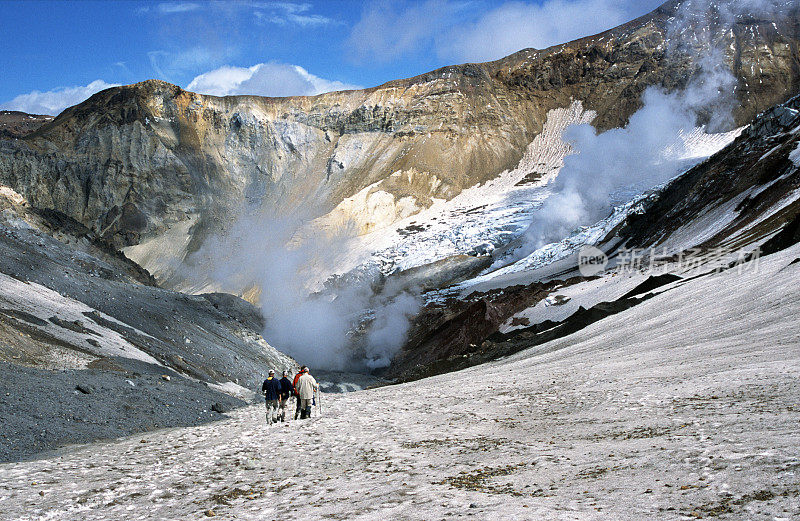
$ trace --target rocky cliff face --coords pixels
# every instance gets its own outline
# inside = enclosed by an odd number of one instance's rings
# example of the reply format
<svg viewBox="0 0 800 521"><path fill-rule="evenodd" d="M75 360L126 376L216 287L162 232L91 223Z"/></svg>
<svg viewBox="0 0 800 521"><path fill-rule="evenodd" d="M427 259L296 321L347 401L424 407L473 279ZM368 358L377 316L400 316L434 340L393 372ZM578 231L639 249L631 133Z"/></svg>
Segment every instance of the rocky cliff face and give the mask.
<svg viewBox="0 0 800 521"><path fill-rule="evenodd" d="M800 37L800 10L793 4L760 17L738 16L728 20L711 13L712 23L692 24L681 19L682 2L670 2L649 15L602 34L544 50L528 49L492 63L453 66L366 90L331 93L313 97L273 98L242 96L220 98L191 93L164 82L152 81L102 91L21 139L0 141L0 181L20 191L34 206L60 210L119 247L132 247L126 252L163 280L188 253L197 248L208 234L221 230L247 204L273 209L276 214L304 207L311 217L326 216L330 224L354 223L363 234L428 207L434 199L450 199L468 187L492 178L519 163L528 143L540 132L548 111L579 101L598 114L594 123L600 130L621 125L640 105L640 94L651 84L679 90L698 74L698 57L716 52L737 78L735 124L740 124L799 89L800 71L797 48Z"/></svg>

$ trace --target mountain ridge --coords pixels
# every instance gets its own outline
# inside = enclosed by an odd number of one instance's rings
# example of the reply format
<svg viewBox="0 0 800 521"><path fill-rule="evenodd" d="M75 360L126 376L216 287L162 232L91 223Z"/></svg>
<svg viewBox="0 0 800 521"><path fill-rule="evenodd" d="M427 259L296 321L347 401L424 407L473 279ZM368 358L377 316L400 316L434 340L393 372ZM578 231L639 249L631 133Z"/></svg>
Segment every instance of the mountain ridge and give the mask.
<svg viewBox="0 0 800 521"><path fill-rule="evenodd" d="M114 244L168 285L179 285L173 268L250 206L278 214L309 207L310 218L336 214L352 222L358 233L368 233L429 207L435 199L449 200L468 187L485 182L518 165L528 144L541 132L549 110L567 107L577 99L596 114L593 124L600 130L621 126L641 105L641 93L650 86L681 90L698 74L698 63L689 55L668 52L671 18L684 3L671 1L649 14L605 32L542 50L526 49L490 63L453 65L367 89L327 93L311 97L204 96L155 80L108 89L67 110L26 138L0 143L0 181L22 193L33 205L62 211ZM737 126L800 90L800 68L796 51L800 38L797 7L761 20L736 19L731 27L718 25L711 37L691 43L694 52L722 49L726 64L737 78L740 107L733 114ZM770 51L770 62L761 62L760 53ZM166 251L164 258L155 259L153 251ZM688 26L689 37L703 33ZM339 206L359 194L356 203Z"/></svg>

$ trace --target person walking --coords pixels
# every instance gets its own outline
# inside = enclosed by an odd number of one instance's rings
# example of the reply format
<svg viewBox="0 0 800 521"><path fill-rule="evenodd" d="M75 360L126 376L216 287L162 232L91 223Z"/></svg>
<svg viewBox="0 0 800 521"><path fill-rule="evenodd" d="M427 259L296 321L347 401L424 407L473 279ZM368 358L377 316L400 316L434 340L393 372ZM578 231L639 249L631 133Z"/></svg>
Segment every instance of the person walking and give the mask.
<svg viewBox="0 0 800 521"><path fill-rule="evenodd" d="M301 406L301 419L311 418L311 410L314 394L319 388L317 381L309 374L309 369L306 367L297 382L296 389Z"/></svg>
<svg viewBox="0 0 800 521"><path fill-rule="evenodd" d="M278 416L281 422L285 422L286 410L287 405L290 398L294 393L294 387L292 382L288 377L288 371L284 370L282 374L282 378L279 382L280 386L279 395L279 411Z"/></svg>
<svg viewBox="0 0 800 521"><path fill-rule="evenodd" d="M301 401L297 392L297 384L299 379L303 374L304 370L307 370L306 366L301 366L298 371L293 380L293 394L296 399L296 408L294 418L296 421L301 414Z"/></svg>
<svg viewBox="0 0 800 521"><path fill-rule="evenodd" d="M280 392L280 382L275 377L274 370L269 370L268 376L262 385L262 394L264 394L266 402L266 416L267 424L277 423L277 418L279 406Z"/></svg>

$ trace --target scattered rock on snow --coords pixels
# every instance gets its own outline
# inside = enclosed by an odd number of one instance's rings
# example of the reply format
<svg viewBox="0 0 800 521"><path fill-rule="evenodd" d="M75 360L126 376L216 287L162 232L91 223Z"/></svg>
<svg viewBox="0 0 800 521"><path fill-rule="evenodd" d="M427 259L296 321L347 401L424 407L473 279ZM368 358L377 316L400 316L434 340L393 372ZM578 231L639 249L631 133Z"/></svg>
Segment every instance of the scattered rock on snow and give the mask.
<svg viewBox="0 0 800 521"><path fill-rule="evenodd" d="M553 296L545 298L545 306L557 306L565 304L571 300L571 297L564 295L557 295Z"/></svg>

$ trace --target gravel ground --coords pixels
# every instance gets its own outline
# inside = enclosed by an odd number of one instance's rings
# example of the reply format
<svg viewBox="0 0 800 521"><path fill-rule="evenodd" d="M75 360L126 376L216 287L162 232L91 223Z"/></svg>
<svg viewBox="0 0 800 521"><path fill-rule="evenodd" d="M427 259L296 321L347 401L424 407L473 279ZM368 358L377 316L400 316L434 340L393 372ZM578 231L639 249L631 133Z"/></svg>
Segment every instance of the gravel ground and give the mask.
<svg viewBox="0 0 800 521"><path fill-rule="evenodd" d="M216 402L224 412L243 406L245 402L160 367L121 358L103 361L105 365L118 370L91 369L50 371L0 362L0 463L35 457L53 457L45 452L65 445L119 437L147 430L184 425L197 425L226 417L210 409ZM161 375L169 375L169 382Z"/></svg>

